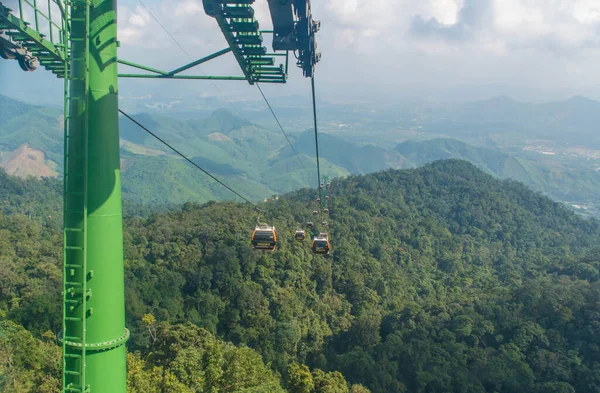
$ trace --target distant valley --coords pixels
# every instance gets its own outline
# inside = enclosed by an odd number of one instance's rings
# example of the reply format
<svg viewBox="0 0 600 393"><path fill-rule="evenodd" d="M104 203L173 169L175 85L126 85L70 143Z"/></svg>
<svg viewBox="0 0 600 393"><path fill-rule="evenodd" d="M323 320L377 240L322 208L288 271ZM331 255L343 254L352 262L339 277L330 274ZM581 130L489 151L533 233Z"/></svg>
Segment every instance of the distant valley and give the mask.
<svg viewBox="0 0 600 393"><path fill-rule="evenodd" d="M350 129L345 132L332 132L328 127L320 136L321 163L324 175L331 177L370 173L390 168L398 169L415 168L436 160L454 158L466 160L495 177L514 179L569 206L584 215L598 215L596 202L600 200L600 149L569 145L551 135L544 135L541 131L519 141L507 131L501 133L503 142L493 143L490 134L483 135L494 123L494 116L481 112L479 144L467 122L476 122L473 115L469 118L464 110L429 133L433 123L421 119L420 131L411 138L395 143L393 133L386 139L374 124L372 144L370 133L363 133L361 139ZM300 188L314 186L316 182L314 134L311 130L295 128L288 132L298 158L278 129L237 116L223 108L200 117L192 113L182 116L167 111L135 114L136 120L158 134L201 166L250 199L259 200ZM149 205L168 205L194 201L220 200L233 198L225 189L192 167L126 118L120 119L123 190L126 200ZM0 95L0 164L8 173L20 176L58 176L62 171L62 115L61 110L29 105ZM591 120L579 119L580 130L567 137L575 138L577 134L594 139L588 129ZM495 106L498 116L516 122L510 113L503 112L501 108L513 106L501 99ZM490 102L479 105L491 112ZM534 127L523 120L522 128ZM593 104L582 100L587 108ZM334 115L326 111L325 118Z"/></svg>

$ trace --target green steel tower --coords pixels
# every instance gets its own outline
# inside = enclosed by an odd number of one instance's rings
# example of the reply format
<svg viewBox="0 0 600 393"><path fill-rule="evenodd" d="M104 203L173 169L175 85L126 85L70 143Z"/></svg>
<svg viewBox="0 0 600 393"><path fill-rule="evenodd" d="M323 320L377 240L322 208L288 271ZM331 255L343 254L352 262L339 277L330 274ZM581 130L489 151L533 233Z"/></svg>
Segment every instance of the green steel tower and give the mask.
<svg viewBox="0 0 600 393"><path fill-rule="evenodd" d="M117 40L116 0L77 0L71 3L69 89L67 97L68 113L66 120L64 180L65 187L64 202L64 326L63 330L64 360L64 392L126 392L126 353L124 345L129 335L125 327L122 220L118 115Z"/></svg>
<svg viewBox="0 0 600 393"><path fill-rule="evenodd" d="M117 39L116 0L75 0L65 3L59 0L52 1L60 11L62 23L58 24L52 16L52 5L49 0L45 10L40 9L41 2L19 1L18 17L0 2L0 30L5 32L0 37L0 56L7 59L16 58L24 71L34 71L40 64L61 78L65 78L64 155L64 247L63 330L59 336L63 346L63 392L122 393L126 392L126 353L125 344L130 334L125 327L122 219L118 114ZM23 18L26 10L34 12L34 29Z"/></svg>
<svg viewBox="0 0 600 393"><path fill-rule="evenodd" d="M314 78L314 69L321 56L316 51L315 33L319 30L320 23L312 20L310 0L268 0L274 31L260 30L251 6L255 0L203 0L205 12L217 20L229 47L168 72L118 59L117 52L117 0L17 0L18 10L10 9L0 1L0 58L16 60L23 71L33 71L41 66L65 81L64 124L64 246L63 329L59 337L63 346L63 392L126 393L126 343L130 335L125 325L123 246L118 109L118 77L169 79L245 80L249 83L285 83L287 78L289 51L298 52L297 63L306 77ZM179 75L185 71L230 52L234 54L244 76L207 76ZM286 53L267 53L266 47L262 46L263 33L273 33L273 49ZM145 74L118 74L118 63L149 72ZM274 66L276 57L285 57L285 65ZM34 14L31 23L25 20L26 14Z"/></svg>

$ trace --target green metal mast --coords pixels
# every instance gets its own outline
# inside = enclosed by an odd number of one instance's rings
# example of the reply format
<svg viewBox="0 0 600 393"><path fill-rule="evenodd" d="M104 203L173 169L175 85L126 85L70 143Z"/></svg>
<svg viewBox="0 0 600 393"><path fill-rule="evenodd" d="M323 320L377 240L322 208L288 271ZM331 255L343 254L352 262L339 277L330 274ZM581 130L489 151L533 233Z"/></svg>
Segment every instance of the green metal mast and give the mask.
<svg viewBox="0 0 600 393"><path fill-rule="evenodd" d="M64 193L64 245L63 332L59 335L63 346L63 392L126 393L126 351L125 344L130 334L125 327L122 222L119 133L118 122L117 39L116 0L47 0L46 10L39 9L40 1L19 0L18 17L0 1L0 57L17 60L24 71L33 71L40 65L65 80ZM34 25L23 20L26 6L34 14ZM61 25L57 24L52 16L52 5L56 5L61 15ZM39 24L45 19L48 25Z"/></svg>
<svg viewBox="0 0 600 393"><path fill-rule="evenodd" d="M65 186L64 233L64 306L63 347L64 359L63 392L126 393L126 350L124 345L129 334L125 327L122 223L119 132L118 123L117 41L116 0L76 0L71 3L69 89L67 97L68 113L66 120L64 182Z"/></svg>

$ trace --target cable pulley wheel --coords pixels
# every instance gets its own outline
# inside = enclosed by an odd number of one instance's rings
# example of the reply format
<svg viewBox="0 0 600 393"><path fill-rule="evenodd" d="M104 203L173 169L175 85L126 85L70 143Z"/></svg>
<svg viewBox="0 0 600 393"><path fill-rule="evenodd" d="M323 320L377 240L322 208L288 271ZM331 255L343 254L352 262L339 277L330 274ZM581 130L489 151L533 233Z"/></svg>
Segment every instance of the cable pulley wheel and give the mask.
<svg viewBox="0 0 600 393"><path fill-rule="evenodd" d="M36 70L39 65L39 60L35 57L28 55L24 55L26 56L20 56L18 59L19 66L20 66L22 70L28 72L32 72Z"/></svg>
<svg viewBox="0 0 600 393"><path fill-rule="evenodd" d="M0 44L0 55L3 59L10 60L15 59L17 55L16 51L12 48L7 47L4 45Z"/></svg>

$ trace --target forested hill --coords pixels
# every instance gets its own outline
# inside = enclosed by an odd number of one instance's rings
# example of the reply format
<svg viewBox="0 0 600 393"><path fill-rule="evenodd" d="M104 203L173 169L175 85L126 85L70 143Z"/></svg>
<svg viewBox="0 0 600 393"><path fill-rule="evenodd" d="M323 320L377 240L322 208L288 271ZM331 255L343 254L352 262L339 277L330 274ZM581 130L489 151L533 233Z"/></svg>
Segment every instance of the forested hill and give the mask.
<svg viewBox="0 0 600 393"><path fill-rule="evenodd" d="M600 259L596 247L600 234L599 221L583 219L516 182L495 180L464 161L445 160L407 171L392 170L333 181L330 224L333 251L329 257L311 255L308 245L292 241L293 231L310 218L316 192L302 189L263 206L268 212L260 217L277 227L283 243L275 253L253 252L248 241L257 216L250 206L231 203L186 204L179 210L125 220L125 249L127 325L133 332L129 342L131 381L165 381L154 366L165 369L171 383L178 382L182 392L203 392L195 381L211 381L210 354L221 353L216 359L234 359L240 364L257 364L244 373L265 381L265 386L243 384L246 392L333 393L364 392L363 384L374 393L522 393L600 392L600 284ZM60 327L60 233L30 229L38 224L15 215L0 216L0 233L11 233L8 240L0 238L0 281L0 312L0 316L25 327L36 337ZM216 390L243 380L226 361L218 361ZM239 347L247 345L262 355L263 361L282 375L270 374L250 351L247 356L215 339L214 335ZM309 365L312 373L292 362Z"/></svg>
<svg viewBox="0 0 600 393"><path fill-rule="evenodd" d="M40 180L36 180L32 178L23 179L9 175L0 167L0 196L1 210L6 213L18 213L30 215L37 218L58 213L62 213L62 204L60 200L63 191L61 182L53 178L44 178Z"/></svg>

